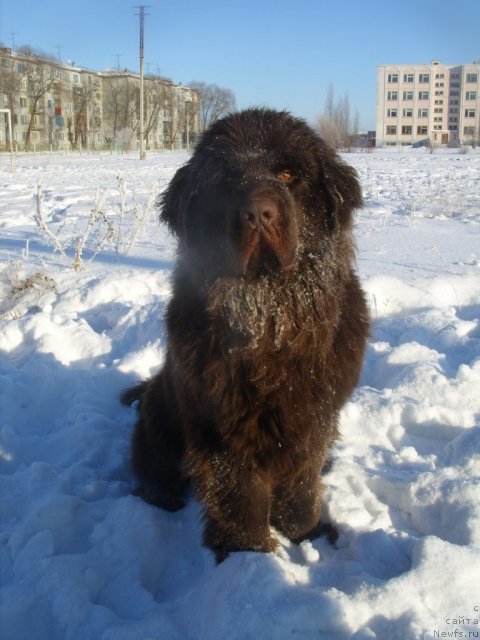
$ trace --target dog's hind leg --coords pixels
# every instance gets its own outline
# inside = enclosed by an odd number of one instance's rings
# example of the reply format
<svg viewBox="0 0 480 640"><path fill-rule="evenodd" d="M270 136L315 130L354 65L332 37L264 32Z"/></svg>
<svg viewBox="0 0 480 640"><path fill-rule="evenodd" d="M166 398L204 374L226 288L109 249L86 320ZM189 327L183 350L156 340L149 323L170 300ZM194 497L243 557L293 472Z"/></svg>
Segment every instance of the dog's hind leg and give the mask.
<svg viewBox="0 0 480 640"><path fill-rule="evenodd" d="M168 384L168 378L163 371L147 384L140 399L139 416L132 439L132 467L141 485L135 493L148 502L170 511L176 511L184 506L188 483L182 469L184 450L183 434L173 407L173 397Z"/></svg>

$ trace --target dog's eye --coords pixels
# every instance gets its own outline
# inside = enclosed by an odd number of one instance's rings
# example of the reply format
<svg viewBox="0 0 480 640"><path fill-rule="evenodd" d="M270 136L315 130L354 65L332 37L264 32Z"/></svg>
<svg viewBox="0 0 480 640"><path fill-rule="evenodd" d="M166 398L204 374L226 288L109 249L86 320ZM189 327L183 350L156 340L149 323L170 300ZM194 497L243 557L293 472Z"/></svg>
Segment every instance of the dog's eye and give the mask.
<svg viewBox="0 0 480 640"><path fill-rule="evenodd" d="M295 176L291 170L285 169L276 173L276 178L281 182L285 184L289 184L292 183L295 178Z"/></svg>

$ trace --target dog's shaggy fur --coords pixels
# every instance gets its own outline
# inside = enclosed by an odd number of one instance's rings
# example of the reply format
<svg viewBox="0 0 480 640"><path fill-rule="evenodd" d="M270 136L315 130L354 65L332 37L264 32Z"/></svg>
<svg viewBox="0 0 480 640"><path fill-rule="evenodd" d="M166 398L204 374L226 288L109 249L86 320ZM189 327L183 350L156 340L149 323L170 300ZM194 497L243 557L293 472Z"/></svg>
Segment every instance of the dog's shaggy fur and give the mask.
<svg viewBox="0 0 480 640"><path fill-rule="evenodd" d="M168 350L164 367L157 376L124 394L126 403L140 399L140 413L133 440L133 468L141 484L140 494L148 501L173 511L183 506L189 481L205 508L204 542L221 559L232 550L271 551L276 545L271 525L295 542L319 532L322 493L321 470L338 435L338 414L357 382L362 363L369 323L366 302L353 268L352 212L363 204L356 173L303 122L284 112L252 109L218 120L203 136L189 162L178 170L161 200L161 218L179 239L178 258L173 281L173 293L166 315Z"/></svg>

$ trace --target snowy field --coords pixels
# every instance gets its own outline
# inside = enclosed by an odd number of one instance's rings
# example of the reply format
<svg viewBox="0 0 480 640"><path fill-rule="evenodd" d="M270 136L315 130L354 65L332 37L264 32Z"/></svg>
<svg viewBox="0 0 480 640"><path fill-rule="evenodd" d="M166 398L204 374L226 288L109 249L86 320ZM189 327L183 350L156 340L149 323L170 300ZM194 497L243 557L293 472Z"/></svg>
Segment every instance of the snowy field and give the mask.
<svg viewBox="0 0 480 640"><path fill-rule="evenodd" d="M169 279L175 256L175 242L156 222L149 203L188 156L178 153L150 155L143 163L132 155L19 156L12 174L7 156L0 156L0 467L2 486L0 544L0 635L3 640L210 640L412 640L444 637L479 638L480 630L480 152L405 150L346 155L359 172L367 205L357 216L358 268L372 307L373 329L361 383L341 416L342 439L336 448L333 467L326 477L326 512L341 534L335 548L322 539L297 547L284 540L279 554L236 553L218 567L200 541L201 509L193 499L184 510L171 515L132 496L133 477L129 468L129 442L136 414L117 400L121 389L157 370L164 356L165 342L161 318L169 293ZM40 217L67 254L55 252L34 219ZM73 270L74 251L79 253L83 269Z"/></svg>

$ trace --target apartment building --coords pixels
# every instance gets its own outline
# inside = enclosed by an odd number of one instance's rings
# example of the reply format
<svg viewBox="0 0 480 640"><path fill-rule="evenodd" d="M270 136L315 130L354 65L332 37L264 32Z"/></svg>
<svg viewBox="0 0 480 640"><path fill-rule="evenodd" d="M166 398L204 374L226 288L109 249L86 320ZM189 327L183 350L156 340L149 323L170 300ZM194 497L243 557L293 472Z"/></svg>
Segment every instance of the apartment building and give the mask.
<svg viewBox="0 0 480 640"><path fill-rule="evenodd" d="M462 65L450 65L434 61L428 65L378 65L377 72L376 136L376 146L406 146L427 141L433 145L453 146L464 145L478 145L480 141L480 62Z"/></svg>
<svg viewBox="0 0 480 640"><path fill-rule="evenodd" d="M14 52L10 49L0 47L0 110L10 110L12 130L10 135L5 114L0 113L0 150L7 148L11 137L15 149L101 149L134 150L138 144L140 81L139 75L128 71L112 70L96 72L33 54ZM146 76L144 80L144 135L147 149L179 149L192 146L199 132L199 93L191 88L154 76Z"/></svg>

